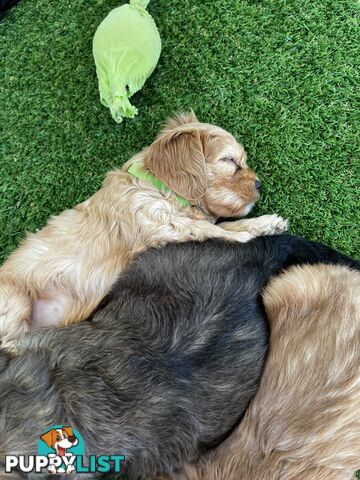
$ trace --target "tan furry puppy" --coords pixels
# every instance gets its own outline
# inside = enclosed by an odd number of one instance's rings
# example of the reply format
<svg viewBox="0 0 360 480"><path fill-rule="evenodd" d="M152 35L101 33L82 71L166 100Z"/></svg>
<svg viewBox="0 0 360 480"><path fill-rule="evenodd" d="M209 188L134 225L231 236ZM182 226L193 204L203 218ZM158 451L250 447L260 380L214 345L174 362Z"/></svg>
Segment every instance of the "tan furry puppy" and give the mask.
<svg viewBox="0 0 360 480"><path fill-rule="evenodd" d="M360 463L360 273L343 267L319 265L294 268L272 281L264 294L266 310L271 327L270 349L260 388L249 408L239 428L219 447L202 460L197 469L189 467L186 478L190 480L351 480Z"/></svg>
<svg viewBox="0 0 360 480"><path fill-rule="evenodd" d="M259 197L260 182L248 165L245 151L232 135L218 127L198 122L196 115L180 115L170 120L153 144L136 155L119 170L112 171L107 176L101 189L89 199L51 219L41 231L28 236L0 269L0 339L4 348L12 348L20 335L31 327L68 324L86 318L106 293L121 271L131 260L135 254L149 247L194 239L219 238L245 242L257 235L279 233L287 229L287 222L276 215L267 215L258 218L214 225L218 217L242 217L248 213ZM136 170L149 178L140 178L126 172L136 164ZM154 180L160 180L168 187L168 191L154 185Z"/></svg>

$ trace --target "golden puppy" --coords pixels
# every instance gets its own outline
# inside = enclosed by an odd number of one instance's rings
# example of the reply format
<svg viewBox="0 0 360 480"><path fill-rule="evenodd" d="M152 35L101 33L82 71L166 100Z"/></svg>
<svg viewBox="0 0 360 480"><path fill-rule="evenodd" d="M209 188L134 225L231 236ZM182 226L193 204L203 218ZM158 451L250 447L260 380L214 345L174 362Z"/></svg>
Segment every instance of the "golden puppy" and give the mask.
<svg viewBox="0 0 360 480"><path fill-rule="evenodd" d="M30 327L67 324L85 319L106 293L121 271L131 260L135 254L149 247L193 239L219 238L244 242L257 235L283 232L288 223L276 215L267 215L258 218L217 225L213 225L219 217L241 217L247 214L259 197L260 182L246 163L247 158L243 147L228 133L219 127L202 123L191 113L170 120L153 144L136 155L119 170L112 171L107 176L101 189L86 201L50 220L47 226L35 234L29 236L7 260L0 270L0 337L3 347L11 348L18 337Z"/></svg>
<svg viewBox="0 0 360 480"><path fill-rule="evenodd" d="M190 480L351 480L360 463L360 273L343 267L321 265L317 266L296 267L272 281L264 294L265 305L271 328L270 349L260 388L239 427L226 441L202 460L197 468L189 468L186 475L181 477Z"/></svg>

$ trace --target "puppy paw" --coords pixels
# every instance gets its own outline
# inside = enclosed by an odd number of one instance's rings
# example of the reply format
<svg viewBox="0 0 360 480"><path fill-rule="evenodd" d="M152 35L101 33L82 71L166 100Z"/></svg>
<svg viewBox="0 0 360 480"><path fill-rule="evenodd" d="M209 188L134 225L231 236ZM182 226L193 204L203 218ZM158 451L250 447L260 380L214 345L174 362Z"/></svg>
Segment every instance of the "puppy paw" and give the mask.
<svg viewBox="0 0 360 480"><path fill-rule="evenodd" d="M236 221L220 223L218 226L227 231L235 231L245 233L252 238L264 235L271 235L283 233L289 228L289 224L287 220L275 214L271 215L264 215L259 217L248 219L243 219Z"/></svg>
<svg viewBox="0 0 360 480"><path fill-rule="evenodd" d="M53 475L55 475L57 473L56 469L54 465L50 465L48 468L48 472Z"/></svg>
<svg viewBox="0 0 360 480"><path fill-rule="evenodd" d="M10 294L14 292L6 292L0 286L0 342L1 348L14 352L16 351L15 347L18 339L26 333L29 329L29 325L27 321L28 318L31 314L31 303L30 298Z"/></svg>
<svg viewBox="0 0 360 480"><path fill-rule="evenodd" d="M269 235L280 234L288 230L289 228L289 221L275 214L271 215L265 215L261 217L259 217L259 219L263 219L264 223L264 230L262 234L263 235Z"/></svg>
<svg viewBox="0 0 360 480"><path fill-rule="evenodd" d="M13 353L17 353L17 346L18 340L29 330L27 322L23 321L19 321L16 318L0 312L0 347L8 351Z"/></svg>
<svg viewBox="0 0 360 480"><path fill-rule="evenodd" d="M23 335L28 331L28 328L19 328L13 336L12 332L8 332L0 337L0 347L10 353L15 354L19 354L21 351L21 346L20 339L21 341Z"/></svg>
<svg viewBox="0 0 360 480"><path fill-rule="evenodd" d="M75 471L75 467L72 465L68 465L66 469L66 474L69 474Z"/></svg>

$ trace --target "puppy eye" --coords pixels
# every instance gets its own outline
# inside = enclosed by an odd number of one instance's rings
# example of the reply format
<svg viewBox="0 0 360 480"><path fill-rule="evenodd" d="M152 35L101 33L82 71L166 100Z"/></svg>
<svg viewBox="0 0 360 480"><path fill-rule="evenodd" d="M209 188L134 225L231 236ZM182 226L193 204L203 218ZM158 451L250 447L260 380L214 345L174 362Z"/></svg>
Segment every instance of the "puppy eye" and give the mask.
<svg viewBox="0 0 360 480"><path fill-rule="evenodd" d="M240 170L242 168L233 157L229 157L228 160L229 161L233 163L234 163L238 170Z"/></svg>
<svg viewBox="0 0 360 480"><path fill-rule="evenodd" d="M60 435L57 435L56 437L56 441L57 439L59 442L60 438Z"/></svg>

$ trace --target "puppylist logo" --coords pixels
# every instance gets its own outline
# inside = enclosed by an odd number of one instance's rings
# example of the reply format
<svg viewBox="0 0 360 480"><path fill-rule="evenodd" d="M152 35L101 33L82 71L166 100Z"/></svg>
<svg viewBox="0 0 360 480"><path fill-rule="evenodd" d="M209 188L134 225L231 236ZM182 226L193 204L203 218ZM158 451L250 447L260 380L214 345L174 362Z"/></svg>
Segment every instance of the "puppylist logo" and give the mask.
<svg viewBox="0 0 360 480"><path fill-rule="evenodd" d="M21 456L11 455L5 456L5 473L10 473L15 470L27 473L32 472L39 473L46 469L52 474L62 474L69 475L73 473L106 473L111 471L115 473L121 473L123 464L125 457L121 455L102 455L100 456L90 455L86 465L84 459L85 453L85 443L78 431L69 426L61 425L57 425L48 430L40 436L38 444L38 455Z"/></svg>

